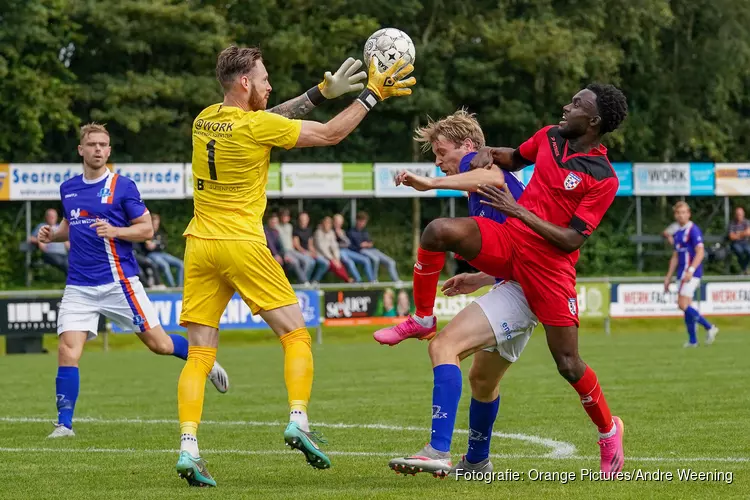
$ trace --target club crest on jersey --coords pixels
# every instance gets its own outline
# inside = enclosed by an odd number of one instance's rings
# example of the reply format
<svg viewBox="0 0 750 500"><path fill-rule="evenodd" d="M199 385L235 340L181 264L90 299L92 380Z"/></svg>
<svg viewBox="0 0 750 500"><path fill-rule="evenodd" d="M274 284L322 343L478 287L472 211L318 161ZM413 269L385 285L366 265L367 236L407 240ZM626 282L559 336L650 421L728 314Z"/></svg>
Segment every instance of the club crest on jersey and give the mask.
<svg viewBox="0 0 750 500"><path fill-rule="evenodd" d="M579 185L582 180L582 178L571 171L565 179L564 186L566 190L573 190Z"/></svg>
<svg viewBox="0 0 750 500"><path fill-rule="evenodd" d="M143 317L138 314L135 314L133 318L133 324L138 327L140 327L145 324Z"/></svg>
<svg viewBox="0 0 750 500"><path fill-rule="evenodd" d="M98 197L102 198L106 198L110 196L111 194L111 190L108 188L103 188L99 191L98 196Z"/></svg>
<svg viewBox="0 0 750 500"><path fill-rule="evenodd" d="M577 299L575 298L569 298L568 301L569 309L571 313L575 316L577 315Z"/></svg>

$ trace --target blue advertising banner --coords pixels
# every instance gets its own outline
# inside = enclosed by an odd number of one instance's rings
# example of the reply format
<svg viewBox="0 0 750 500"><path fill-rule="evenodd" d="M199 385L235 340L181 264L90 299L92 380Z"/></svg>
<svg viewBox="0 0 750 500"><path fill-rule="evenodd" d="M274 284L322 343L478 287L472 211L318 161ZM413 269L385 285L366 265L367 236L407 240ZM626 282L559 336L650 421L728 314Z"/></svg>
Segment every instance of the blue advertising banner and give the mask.
<svg viewBox="0 0 750 500"><path fill-rule="evenodd" d="M264 329L268 327L260 316L253 316L249 308L236 293L230 301L220 320L220 328L226 330ZM184 331L185 329L179 326L179 318L182 307L182 294L176 293L148 293L149 297L157 313L160 322L166 331ZM316 327L320 325L320 299L317 291L304 290L295 292L304 316L306 327ZM112 331L116 333L123 333L122 329L112 324Z"/></svg>
<svg viewBox="0 0 750 500"><path fill-rule="evenodd" d="M619 187L616 196L633 196L633 170L632 163L626 162L616 162L612 164L619 181Z"/></svg>
<svg viewBox="0 0 750 500"><path fill-rule="evenodd" d="M715 175L713 163L690 163L691 177L691 190L690 194L696 196L710 196L714 195Z"/></svg>

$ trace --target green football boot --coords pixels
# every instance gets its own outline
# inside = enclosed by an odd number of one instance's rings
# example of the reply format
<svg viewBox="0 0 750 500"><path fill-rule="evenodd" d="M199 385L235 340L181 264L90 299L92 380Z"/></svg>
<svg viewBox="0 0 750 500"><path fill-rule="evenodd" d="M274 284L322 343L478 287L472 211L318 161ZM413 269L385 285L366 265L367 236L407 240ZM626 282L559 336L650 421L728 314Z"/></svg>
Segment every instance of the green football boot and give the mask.
<svg viewBox="0 0 750 500"><path fill-rule="evenodd" d="M284 440L287 445L302 452L305 456L308 463L313 467L319 469L326 469L331 467L330 459L319 449L318 443L325 444L326 442L321 435L313 431L308 432L304 431L294 422L290 422L284 432Z"/></svg>
<svg viewBox="0 0 750 500"><path fill-rule="evenodd" d="M179 456L176 469L180 478L186 479L190 486L205 487L216 487L216 482L212 477L207 469L205 460L201 458L194 458L186 451L182 451Z"/></svg>

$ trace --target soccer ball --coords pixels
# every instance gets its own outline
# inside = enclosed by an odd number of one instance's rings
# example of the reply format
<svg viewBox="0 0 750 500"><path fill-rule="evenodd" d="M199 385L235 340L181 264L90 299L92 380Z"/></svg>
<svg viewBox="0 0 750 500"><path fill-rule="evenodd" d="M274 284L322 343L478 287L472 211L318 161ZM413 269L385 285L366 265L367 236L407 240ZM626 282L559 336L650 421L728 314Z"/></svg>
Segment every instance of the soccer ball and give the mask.
<svg viewBox="0 0 750 500"><path fill-rule="evenodd" d="M374 56L377 60L379 70L382 72L389 68L398 60L403 57L407 63L413 64L415 60L415 47L410 37L402 31L394 28L383 28L372 34L365 43L364 52L364 56L365 64L369 65L370 60Z"/></svg>

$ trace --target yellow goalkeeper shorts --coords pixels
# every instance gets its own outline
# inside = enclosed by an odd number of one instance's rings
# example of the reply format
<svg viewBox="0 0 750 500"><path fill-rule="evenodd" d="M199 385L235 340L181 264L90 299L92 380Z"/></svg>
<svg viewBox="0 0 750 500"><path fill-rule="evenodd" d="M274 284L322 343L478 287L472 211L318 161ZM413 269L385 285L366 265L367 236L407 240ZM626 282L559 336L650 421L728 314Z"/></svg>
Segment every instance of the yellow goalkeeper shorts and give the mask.
<svg viewBox="0 0 750 500"><path fill-rule="evenodd" d="M207 240L188 235L185 250L183 303L180 318L180 324L194 323L218 328L220 319L233 294L237 292L255 315L263 310L271 310L281 307L298 303L296 296L281 266L273 257L266 245L258 242L235 240Z"/></svg>

